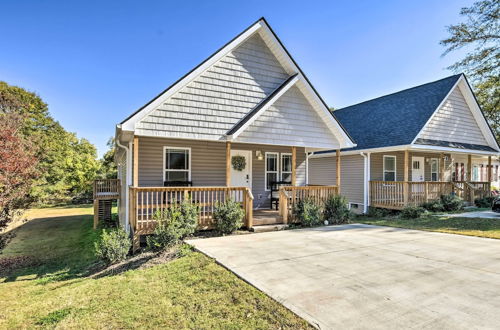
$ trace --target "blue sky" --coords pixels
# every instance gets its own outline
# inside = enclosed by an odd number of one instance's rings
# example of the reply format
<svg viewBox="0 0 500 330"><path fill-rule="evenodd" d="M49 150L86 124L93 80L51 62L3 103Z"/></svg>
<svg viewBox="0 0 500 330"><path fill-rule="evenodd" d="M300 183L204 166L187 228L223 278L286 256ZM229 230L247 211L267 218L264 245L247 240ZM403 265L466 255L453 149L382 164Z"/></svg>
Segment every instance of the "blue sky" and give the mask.
<svg viewBox="0 0 500 330"><path fill-rule="evenodd" d="M473 3L465 0L369 1L186 1L96 1L0 0L0 80L37 92L49 105L50 112L68 130L88 139L97 146L100 154L106 151L106 140L114 134L115 125L155 96L260 17L265 17L316 88L329 105L339 108L402 89L441 78L453 73L445 68L461 57L460 53L442 57L443 48L437 42L447 36L445 26L461 21L458 10Z"/></svg>

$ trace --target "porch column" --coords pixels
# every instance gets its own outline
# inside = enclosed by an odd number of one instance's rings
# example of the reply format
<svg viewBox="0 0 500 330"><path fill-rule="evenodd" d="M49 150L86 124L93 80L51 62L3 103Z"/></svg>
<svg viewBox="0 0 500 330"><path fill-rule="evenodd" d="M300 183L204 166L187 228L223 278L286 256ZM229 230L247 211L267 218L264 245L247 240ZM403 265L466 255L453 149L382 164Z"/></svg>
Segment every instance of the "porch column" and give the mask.
<svg viewBox="0 0 500 330"><path fill-rule="evenodd" d="M408 184L409 178L409 150L405 150L404 153L404 173L403 179L404 183L403 184L403 198L404 206L406 206L408 202L409 188L409 182ZM397 181L397 178L394 179Z"/></svg>
<svg viewBox="0 0 500 330"><path fill-rule="evenodd" d="M341 172L340 153L340 149L337 149L336 152L336 180L337 190L338 194L340 194L341 186Z"/></svg>
<svg viewBox="0 0 500 330"><path fill-rule="evenodd" d="M292 169L292 173L291 184L292 186L296 186L296 148L294 145L292 148L292 165L291 163Z"/></svg>
<svg viewBox="0 0 500 330"><path fill-rule="evenodd" d="M487 175L487 179L490 184L492 180L492 169L491 160L491 156L488 156L488 162Z"/></svg>
<svg viewBox="0 0 500 330"><path fill-rule="evenodd" d="M134 187L138 187L138 170L139 164L138 166L139 155L138 157L139 140L137 136L134 136L133 143L133 185Z"/></svg>
<svg viewBox="0 0 500 330"><path fill-rule="evenodd" d="M444 153L441 153L440 156L440 160L439 164L440 168L440 177L439 181L444 181L445 166L445 162Z"/></svg>
<svg viewBox="0 0 500 330"><path fill-rule="evenodd" d="M227 141L226 144L226 186L229 187L231 182L231 142Z"/></svg>
<svg viewBox="0 0 500 330"><path fill-rule="evenodd" d="M467 177L466 181L472 181L472 155L470 154L468 155L467 172Z"/></svg>

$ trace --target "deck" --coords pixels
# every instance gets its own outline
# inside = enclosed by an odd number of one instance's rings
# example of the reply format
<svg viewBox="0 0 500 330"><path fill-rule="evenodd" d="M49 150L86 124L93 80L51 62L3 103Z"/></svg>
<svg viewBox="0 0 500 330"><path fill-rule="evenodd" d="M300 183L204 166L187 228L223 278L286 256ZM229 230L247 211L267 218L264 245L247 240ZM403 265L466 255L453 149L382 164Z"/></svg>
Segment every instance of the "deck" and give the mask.
<svg viewBox="0 0 500 330"><path fill-rule="evenodd" d="M370 206L375 207L400 210L408 206L419 206L427 202L440 199L441 195L455 194L469 203L473 203L475 199L485 197L490 195L490 182L468 182L464 181L448 182L425 181L421 182L397 181L370 181Z"/></svg>

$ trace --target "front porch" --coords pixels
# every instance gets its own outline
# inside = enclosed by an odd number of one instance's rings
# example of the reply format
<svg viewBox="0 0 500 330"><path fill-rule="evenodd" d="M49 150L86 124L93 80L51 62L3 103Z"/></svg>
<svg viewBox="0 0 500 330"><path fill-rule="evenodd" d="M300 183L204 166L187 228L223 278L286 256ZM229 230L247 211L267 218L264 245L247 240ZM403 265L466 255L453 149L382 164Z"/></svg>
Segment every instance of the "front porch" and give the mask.
<svg viewBox="0 0 500 330"><path fill-rule="evenodd" d="M498 181L498 166L492 164L492 156L459 152L438 153L432 150L406 150L399 152L390 152L373 155L374 164L372 168L372 178L369 182L369 199L371 207L376 207L400 210L408 206L419 206L427 202L439 199L441 195L454 194L458 196L468 203L473 204L475 199L490 196L492 183ZM398 169L402 162L402 168Z"/></svg>

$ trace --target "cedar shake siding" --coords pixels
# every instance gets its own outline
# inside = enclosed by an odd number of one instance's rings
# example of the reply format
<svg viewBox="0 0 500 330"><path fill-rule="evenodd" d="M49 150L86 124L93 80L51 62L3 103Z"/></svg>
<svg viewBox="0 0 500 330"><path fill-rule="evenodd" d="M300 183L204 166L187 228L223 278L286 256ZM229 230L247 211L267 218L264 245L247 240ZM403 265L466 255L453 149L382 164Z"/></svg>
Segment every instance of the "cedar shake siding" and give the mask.
<svg viewBox="0 0 500 330"><path fill-rule="evenodd" d="M448 97L444 103L434 115L430 121L424 128L418 138L433 140L455 142L487 146L488 144L483 135L458 85Z"/></svg>

